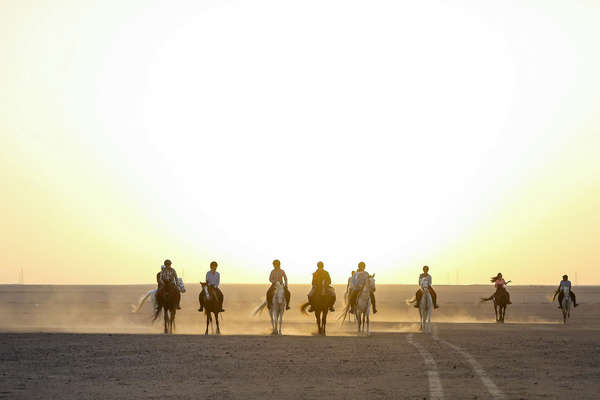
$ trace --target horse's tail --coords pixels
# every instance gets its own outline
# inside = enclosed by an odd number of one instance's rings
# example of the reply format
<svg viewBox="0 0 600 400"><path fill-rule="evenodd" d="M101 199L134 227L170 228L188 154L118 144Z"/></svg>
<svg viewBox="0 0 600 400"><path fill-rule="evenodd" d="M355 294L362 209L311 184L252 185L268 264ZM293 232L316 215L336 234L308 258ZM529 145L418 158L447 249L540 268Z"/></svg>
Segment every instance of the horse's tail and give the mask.
<svg viewBox="0 0 600 400"><path fill-rule="evenodd" d="M416 296L413 296L411 299L407 300L406 299L406 304L409 305L415 303L417 301Z"/></svg>
<svg viewBox="0 0 600 400"><path fill-rule="evenodd" d="M143 305L150 296L151 295L155 292L155 289L151 289L153 290L150 290L142 297L140 299L137 306L133 304L131 305L132 311L132 312L136 313L140 311Z"/></svg>
<svg viewBox="0 0 600 400"><path fill-rule="evenodd" d="M163 307L161 306L163 305L158 305L158 307L154 310L152 322L153 322L158 318Z"/></svg>
<svg viewBox="0 0 600 400"><path fill-rule="evenodd" d="M350 309L350 304L346 304L341 314L337 319L340 320L340 319L342 320L341 325L343 325L347 317L348 313Z"/></svg>
<svg viewBox="0 0 600 400"><path fill-rule="evenodd" d="M492 300L494 296L493 295L487 298L481 298L480 301L481 303Z"/></svg>
<svg viewBox="0 0 600 400"><path fill-rule="evenodd" d="M301 313L305 315L308 315L308 312L305 310L310 306L310 302L305 302L307 303L302 304L300 308Z"/></svg>
<svg viewBox="0 0 600 400"><path fill-rule="evenodd" d="M263 312L264 308L267 306L267 302L265 300L253 313L253 317L254 316L258 315Z"/></svg>

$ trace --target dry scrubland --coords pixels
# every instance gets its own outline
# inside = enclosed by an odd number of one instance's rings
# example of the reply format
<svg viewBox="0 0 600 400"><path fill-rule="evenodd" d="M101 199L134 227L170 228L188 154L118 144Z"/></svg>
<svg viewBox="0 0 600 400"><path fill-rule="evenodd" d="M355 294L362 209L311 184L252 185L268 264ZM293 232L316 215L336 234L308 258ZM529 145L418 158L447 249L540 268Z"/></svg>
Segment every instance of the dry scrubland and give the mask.
<svg viewBox="0 0 600 400"><path fill-rule="evenodd" d="M177 317L177 335L162 336L160 323L151 324L148 305L138 314L131 314L131 307L152 286L0 286L0 398L21 399L40 398L129 398L133 399L174 398L254 399L279 397L286 398L434 398L439 392L430 387L432 359L445 398L493 398L481 374L498 389L497 395L506 398L599 398L600 389L600 287L580 287L576 289L581 306L575 310L568 326L559 325L560 313L549 301L553 287L512 287L513 305L509 308L506 325L494 324L491 304L478 304L477 298L491 294L489 286L437 286L442 307L434 316L434 336L417 333L417 311L404 304L414 291L414 286L379 285L377 292L379 313L373 317L371 338L353 337L354 327L348 324L340 327L336 312L329 319L329 337L314 337L314 317L303 317L297 310L309 287L300 285L292 287L292 310L286 314L283 337L264 336L269 330L268 317L250 318L251 311L260 303L265 286L225 285L226 309L220 337L203 337L204 318L196 311L197 285L189 285ZM343 287L338 287L338 309L341 309Z"/></svg>

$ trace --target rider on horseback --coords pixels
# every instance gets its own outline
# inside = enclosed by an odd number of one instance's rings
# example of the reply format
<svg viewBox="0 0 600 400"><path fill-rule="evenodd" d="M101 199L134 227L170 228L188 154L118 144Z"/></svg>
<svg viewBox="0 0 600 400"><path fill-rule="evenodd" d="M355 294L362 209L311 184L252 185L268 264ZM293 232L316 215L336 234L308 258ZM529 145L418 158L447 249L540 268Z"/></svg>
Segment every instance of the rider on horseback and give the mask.
<svg viewBox="0 0 600 400"><path fill-rule="evenodd" d="M313 273L312 286L311 290L308 294L308 301L311 302L312 297L315 292L320 286L322 282L324 282L325 288L331 295L335 297L335 291L333 287L331 287L331 279L329 274L324 268L323 262L319 261L317 264L317 270ZM328 309L333 312L335 311L332 304ZM313 312L314 310L311 304L308 312Z"/></svg>
<svg viewBox="0 0 600 400"><path fill-rule="evenodd" d="M365 271L365 267L366 267L364 262L360 262L358 265L358 270L353 274L352 279L351 290L348 299L351 308L350 313L354 314L355 312L356 301L359 293L362 291L364 286L369 278L369 273ZM370 297L374 315L377 312L375 298L373 288L370 292Z"/></svg>
<svg viewBox="0 0 600 400"><path fill-rule="evenodd" d="M434 304L434 308L440 308L437 304L437 295L431 285L432 283L432 277L428 274L429 268L426 264L423 268L423 273L419 277L419 286L421 286L421 280L426 278L429 290ZM420 287L415 294L416 299L415 308L419 308L420 303L423 293L422 289Z"/></svg>
<svg viewBox="0 0 600 400"><path fill-rule="evenodd" d="M220 280L220 274L216 270L218 266L217 262L212 261L210 265L210 270L206 274L206 281L209 290L216 296L219 301L220 307L220 312L224 312L223 306L223 302L224 298L223 294L219 288ZM202 312L204 308L204 296L200 296L200 307L198 311Z"/></svg>
<svg viewBox="0 0 600 400"><path fill-rule="evenodd" d="M571 283L568 279L568 275L563 275L563 280L559 283L559 287L557 288L558 296L558 304L559 304L558 308L562 308L562 302L564 295L562 289L564 287L568 287L569 291L570 297L574 304L574 307L577 307L578 305L576 301L576 297L575 295L571 290Z"/></svg>
<svg viewBox="0 0 600 400"><path fill-rule="evenodd" d="M163 266L161 266L161 271L157 274L158 292L159 292L170 286L174 287L175 289L179 291L178 279L176 271L171 267L171 261L168 259L164 261ZM181 309L179 302L176 309Z"/></svg>
<svg viewBox="0 0 600 400"><path fill-rule="evenodd" d="M510 294L507 290L507 283L511 282L509 280L508 282L504 280L501 273L498 273L497 276L490 278L491 282L495 284L496 291L490 298L495 296L499 291L503 291L507 294L508 298L508 300L507 304L512 304L511 300L510 299Z"/></svg>
<svg viewBox="0 0 600 400"><path fill-rule="evenodd" d="M279 260L275 259L272 264L274 268L270 274L269 280L271 283L271 285L267 292L267 305L270 310L272 302L276 287L276 282L280 282L284 288L284 293L286 301L286 310L290 310L290 299L291 295L288 288L288 280L285 271L281 269Z"/></svg>

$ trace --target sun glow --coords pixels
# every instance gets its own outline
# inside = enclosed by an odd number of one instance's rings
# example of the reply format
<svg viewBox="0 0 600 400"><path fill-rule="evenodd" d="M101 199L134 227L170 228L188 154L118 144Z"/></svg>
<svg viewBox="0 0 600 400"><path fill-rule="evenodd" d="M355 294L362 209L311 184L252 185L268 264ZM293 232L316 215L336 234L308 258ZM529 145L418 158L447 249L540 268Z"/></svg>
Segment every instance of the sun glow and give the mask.
<svg viewBox="0 0 600 400"><path fill-rule="evenodd" d="M472 250L475 260L461 252L492 224L499 233L505 225L502 208L520 183L541 174L531 172L574 141L560 129L573 119L552 114L569 106L578 79L574 45L553 22L523 10L514 17L511 9L463 9L427 2L404 5L394 2L304 2L296 4L263 1L146 6L141 13L123 8L117 16L107 15L103 30L83 23L67 28L81 33L80 50L71 52L70 69L47 72L55 82L65 82L54 106L66 117L51 128L65 138L59 151L82 154L77 162L60 166L61 174L78 177L82 205L92 197L109 208L82 206L80 213L104 239L136 249L127 259L134 264L125 281L145 281L146 263L169 256L177 260L198 280L210 259L220 260L229 282L264 282L272 259L280 257L292 281L305 282L317 261L323 259L336 282L341 282L361 259L386 283L411 280L423 263L435 265L444 273L463 267L472 270L488 248L482 243ZM56 135L33 139L27 133L15 141L20 149L39 146L37 155L47 163L46 149L57 148ZM66 14L50 17L49 26L71 16ZM127 249L121 248L108 258L121 260ZM552 41L552 48L520 46ZM533 18L538 30L530 31L525 17ZM554 78L551 96L547 95L549 76ZM531 51L536 52L535 64L528 58ZM36 131L34 121L24 131ZM73 202L72 195L56 202ZM56 47L60 38L47 38ZM449 255L449 249L464 249Z"/></svg>

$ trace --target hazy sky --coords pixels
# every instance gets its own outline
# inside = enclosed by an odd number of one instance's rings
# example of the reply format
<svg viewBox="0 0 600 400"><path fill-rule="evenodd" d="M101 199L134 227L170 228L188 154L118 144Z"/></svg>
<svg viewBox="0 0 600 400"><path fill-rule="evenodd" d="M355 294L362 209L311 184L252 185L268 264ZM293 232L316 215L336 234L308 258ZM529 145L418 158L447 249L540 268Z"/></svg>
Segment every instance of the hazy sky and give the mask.
<svg viewBox="0 0 600 400"><path fill-rule="evenodd" d="M382 283L414 283L423 264L431 265L433 283L484 283L499 270L516 284L556 283L565 272L578 284L600 284L600 51L600 3L593 1L242 1L4 1L0 4L0 178L2 186L0 244L2 252L0 282L15 282L22 267L27 283L150 283L166 257L189 283L200 280L212 259L219 261L222 282L266 282L273 258L280 258L292 283L308 283L317 261L322 260L336 282L342 282L361 259Z"/></svg>

